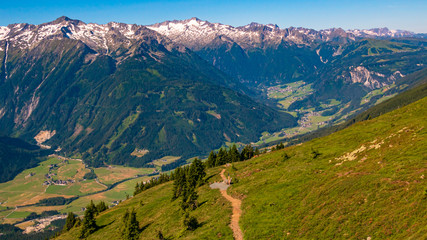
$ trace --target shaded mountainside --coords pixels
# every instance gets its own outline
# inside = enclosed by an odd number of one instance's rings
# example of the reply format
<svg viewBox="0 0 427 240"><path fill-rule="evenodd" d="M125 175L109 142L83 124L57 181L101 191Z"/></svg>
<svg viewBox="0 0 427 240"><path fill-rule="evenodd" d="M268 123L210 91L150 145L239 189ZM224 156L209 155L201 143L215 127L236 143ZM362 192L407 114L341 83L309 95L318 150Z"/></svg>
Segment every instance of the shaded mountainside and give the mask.
<svg viewBox="0 0 427 240"><path fill-rule="evenodd" d="M0 137L0 182L6 182L13 179L19 173L26 169L34 167L40 162L39 157L43 157L49 155L53 151L40 149L38 146L32 145L26 142L19 139L6 137L2 136L4 137Z"/></svg>
<svg viewBox="0 0 427 240"><path fill-rule="evenodd" d="M235 183L228 190L229 195L242 200L242 213L240 224L245 239L276 239L284 237L291 239L347 239L351 238L364 239L424 239L427 235L426 221L427 207L425 158L426 159L427 132L425 127L427 123L426 113L427 97L411 104L370 120L357 123L339 132L298 145L261 155L244 162L236 162L230 167L222 166L208 170L208 181L212 182L220 180L219 172L225 167ZM172 182L156 186L141 193L98 216L96 222L101 227L87 238L90 239L101 239L120 235L121 217L127 209L134 208L141 232L140 239L156 239L160 230L167 239L200 239L233 238L229 226L232 207L221 198L218 190L210 189L205 185L198 189L201 205L192 212L201 224L193 231L183 230L181 213L177 201L171 201L172 193ZM62 235L57 239L77 239L81 227L77 227Z"/></svg>
<svg viewBox="0 0 427 240"><path fill-rule="evenodd" d="M228 142L248 142L256 140L263 131L272 131L296 125L296 121L291 115L279 112L255 102L248 97L230 89L234 87L245 90L225 75L186 48L176 45L153 31L143 27L130 38L126 37L128 25L108 26L110 36L106 50L103 45L93 45L97 31L88 38L84 29L89 26L77 21L61 18L52 23L64 25L58 33L45 38L27 48L19 32L15 33L17 41L4 40L8 50L2 52L3 65L0 84L0 133L31 140L41 131L56 132L43 144L62 148L65 154L84 153L83 157L90 165L113 164L128 164L134 166L141 166L154 159L169 155L187 157L203 154ZM30 25L24 27L38 39L43 27ZM144 156L130 155L134 152L144 152ZM78 28L85 33L79 33Z"/></svg>

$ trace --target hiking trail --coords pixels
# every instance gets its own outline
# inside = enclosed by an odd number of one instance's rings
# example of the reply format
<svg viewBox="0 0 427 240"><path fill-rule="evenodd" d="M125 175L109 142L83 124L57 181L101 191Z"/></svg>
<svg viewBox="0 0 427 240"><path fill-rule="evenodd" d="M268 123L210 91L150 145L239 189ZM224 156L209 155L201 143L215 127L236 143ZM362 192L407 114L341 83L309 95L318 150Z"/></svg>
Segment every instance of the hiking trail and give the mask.
<svg viewBox="0 0 427 240"><path fill-rule="evenodd" d="M226 169L223 169L220 174L221 178L223 179L223 183L215 183L211 184L211 188L218 188L220 191L223 197L225 197L232 205L232 213L230 227L232 229L234 238L236 240L243 240L243 233L239 225L239 221L241 214L241 200L234 198L227 193L227 189L229 186L227 183L226 185L227 179L224 174L225 170Z"/></svg>

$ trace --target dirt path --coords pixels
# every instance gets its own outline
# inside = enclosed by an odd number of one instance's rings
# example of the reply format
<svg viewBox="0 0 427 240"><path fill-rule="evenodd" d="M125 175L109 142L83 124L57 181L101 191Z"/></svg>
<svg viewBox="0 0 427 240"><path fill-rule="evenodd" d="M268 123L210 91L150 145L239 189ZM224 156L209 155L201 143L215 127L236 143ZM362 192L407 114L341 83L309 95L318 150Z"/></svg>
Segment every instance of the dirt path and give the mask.
<svg viewBox="0 0 427 240"><path fill-rule="evenodd" d="M242 231L239 226L239 221L241 214L241 200L231 197L233 196L228 195L227 190L220 190L221 194L229 201L231 202L233 208L232 213L230 227L232 229L233 233L234 239L239 240L243 240L243 235ZM225 169L223 169L220 174L221 178L225 181L226 181L226 177L224 175Z"/></svg>

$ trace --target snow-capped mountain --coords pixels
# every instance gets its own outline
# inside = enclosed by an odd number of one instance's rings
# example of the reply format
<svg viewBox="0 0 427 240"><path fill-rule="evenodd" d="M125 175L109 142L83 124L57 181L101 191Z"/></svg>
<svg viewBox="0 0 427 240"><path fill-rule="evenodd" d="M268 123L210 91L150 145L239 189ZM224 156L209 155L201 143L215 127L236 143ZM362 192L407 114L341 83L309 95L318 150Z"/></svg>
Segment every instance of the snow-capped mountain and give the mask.
<svg viewBox="0 0 427 240"><path fill-rule="evenodd" d="M194 50L198 50L210 44L217 39L236 43L243 48L257 48L270 45L277 45L283 42L308 45L315 43L329 41L353 41L359 38L400 37L412 37L417 35L412 32L399 30L390 30L386 28L377 28L366 30L344 30L340 28L335 28L317 31L312 29L291 27L283 29L273 24L267 24L251 23L245 26L235 27L219 23L212 23L195 18L179 21L168 21L148 26L111 22L106 24L86 23L65 17L60 17L54 21L38 25L34 25L23 23L0 26L0 41L6 40L12 46L17 46L21 48L32 48L44 39L65 38L80 40L90 47L100 51L107 52L121 45L130 46L133 41L143 39L148 36L153 37L159 42L165 43L165 39L156 34L152 30L167 37L179 45L184 45Z"/></svg>
<svg viewBox="0 0 427 240"><path fill-rule="evenodd" d="M81 21L72 19L65 17L60 17L54 21L38 25L34 25L23 23L9 25L0 27L0 41L5 41L13 47L18 47L21 49L32 48L45 39L59 39L66 38L79 40L94 50L105 53L115 50L120 46L128 47L138 40L154 40L171 48L175 45L165 38L157 33L143 26L134 24L128 24L113 22L106 24L85 23Z"/></svg>
<svg viewBox="0 0 427 240"><path fill-rule="evenodd" d="M398 30L390 30L387 28L378 28L367 30L345 30L338 28L327 29L318 31L312 29L297 27L299 28L291 27L283 29L273 24L266 24L252 23L245 26L238 27L217 23L212 23L195 18L179 21L168 21L148 26L148 28L156 31L168 37L174 41L178 42L194 50L198 50L209 44L217 38L226 38L238 44L243 48L258 47L265 45L278 44L283 41L296 44L303 44L308 45L315 43L329 41L353 41L360 38L397 37L408 37L415 36L413 32Z"/></svg>

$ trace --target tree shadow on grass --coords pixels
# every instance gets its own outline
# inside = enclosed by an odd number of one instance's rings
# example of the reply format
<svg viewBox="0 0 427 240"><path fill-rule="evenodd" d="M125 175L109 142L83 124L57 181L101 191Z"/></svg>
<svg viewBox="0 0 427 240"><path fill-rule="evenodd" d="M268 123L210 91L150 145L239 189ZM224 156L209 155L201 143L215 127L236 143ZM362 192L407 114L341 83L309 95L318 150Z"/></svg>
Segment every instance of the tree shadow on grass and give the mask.
<svg viewBox="0 0 427 240"><path fill-rule="evenodd" d="M104 225L98 226L96 230L97 231L102 229L110 225L116 221L114 220L112 221L111 222Z"/></svg>
<svg viewBox="0 0 427 240"><path fill-rule="evenodd" d="M200 203L199 203L197 207L200 207L208 201L206 200L204 201Z"/></svg>
<svg viewBox="0 0 427 240"><path fill-rule="evenodd" d="M139 228L139 231L140 233L149 227L152 223L149 223Z"/></svg>
<svg viewBox="0 0 427 240"><path fill-rule="evenodd" d="M205 178L206 182L207 182L212 178L218 174L213 174Z"/></svg>

